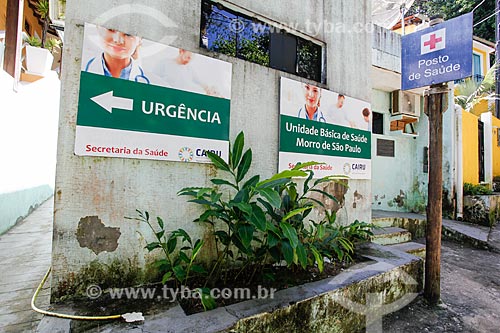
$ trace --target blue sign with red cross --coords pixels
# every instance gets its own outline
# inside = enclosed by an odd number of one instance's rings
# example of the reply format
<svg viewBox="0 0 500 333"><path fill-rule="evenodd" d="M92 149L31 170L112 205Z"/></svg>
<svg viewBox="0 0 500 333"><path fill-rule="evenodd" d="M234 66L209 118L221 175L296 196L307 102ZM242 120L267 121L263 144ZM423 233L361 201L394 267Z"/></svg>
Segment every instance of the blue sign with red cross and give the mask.
<svg viewBox="0 0 500 333"><path fill-rule="evenodd" d="M460 79L471 76L472 72L473 54L472 56L473 44L473 14L469 13L434 26L406 35L402 37L402 90L407 90Z"/></svg>

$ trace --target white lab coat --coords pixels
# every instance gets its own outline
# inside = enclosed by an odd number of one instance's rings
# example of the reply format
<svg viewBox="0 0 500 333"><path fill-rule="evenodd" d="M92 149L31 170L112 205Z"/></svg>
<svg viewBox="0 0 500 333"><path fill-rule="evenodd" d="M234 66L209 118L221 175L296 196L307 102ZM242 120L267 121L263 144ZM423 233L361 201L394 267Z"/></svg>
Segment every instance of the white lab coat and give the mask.
<svg viewBox="0 0 500 333"><path fill-rule="evenodd" d="M141 67L132 59L132 65L129 80L142 83L150 84L152 82L148 76L147 77ZM102 55L90 59L85 66L84 71L90 72L95 74L104 75L104 69L102 65Z"/></svg>

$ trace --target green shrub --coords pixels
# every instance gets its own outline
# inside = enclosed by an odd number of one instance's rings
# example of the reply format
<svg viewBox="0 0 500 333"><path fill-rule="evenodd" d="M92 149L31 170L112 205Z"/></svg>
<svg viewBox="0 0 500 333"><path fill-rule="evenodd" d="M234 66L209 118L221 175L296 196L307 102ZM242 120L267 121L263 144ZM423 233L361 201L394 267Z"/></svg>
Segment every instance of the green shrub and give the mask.
<svg viewBox="0 0 500 333"><path fill-rule="evenodd" d="M57 47L61 47L62 41L58 39L54 38L48 38L45 43L45 45L44 47L50 51L51 53L55 53L54 52Z"/></svg>
<svg viewBox="0 0 500 333"><path fill-rule="evenodd" d="M163 273L162 284L172 279L182 285L186 284L189 279L191 271L200 274L205 274L206 272L202 266L194 264L196 258L204 244L202 240L197 239L194 243L185 230L180 229L170 232L166 232L164 222L161 217L157 217L157 223L158 227L154 227L151 223L149 213L137 210L139 217L135 219L147 224L155 235L155 241L148 243L145 248L150 252L159 249L165 254L164 258L157 260L155 264L159 270ZM182 246L179 251L175 251L179 242Z"/></svg>
<svg viewBox="0 0 500 333"><path fill-rule="evenodd" d="M58 39L54 38L50 38L45 41L45 43L44 48L48 49L53 54L57 47L61 47L62 42ZM31 46L36 47L42 47L42 40L39 38L35 36L31 36L24 39L24 42Z"/></svg>
<svg viewBox="0 0 500 333"><path fill-rule="evenodd" d="M465 183L463 189L463 194L466 195L488 195L493 193L491 189L490 190L487 186L481 185L474 185L470 183Z"/></svg>
<svg viewBox="0 0 500 333"><path fill-rule="evenodd" d="M316 179L311 167L320 164L316 162L298 163L295 168L278 173L268 179L261 180L259 175L246 177L252 162L252 149L244 150L244 136L241 132L229 148L229 158L227 163L217 155L207 151L208 157L221 174L226 174L225 178L211 178L212 187L188 187L179 191L178 195L191 197L189 202L200 205L205 209L194 222L208 225L213 235L218 257L206 270L200 265L194 264L196 257L202 248L203 242L199 240L193 243L190 236L182 229L169 233L165 232L163 220L157 217L158 228L153 227L149 220L149 214L138 211L140 220L148 224L157 239L146 246L149 251L161 249L165 256L156 262L163 273L163 283L172 278L185 285L191 275L190 272L205 280L203 288L198 288L204 310L212 308L216 305L209 295L210 290L207 286L213 286L219 281L237 280L239 276L244 276L249 284L257 274L269 280L274 280L274 273L269 273L268 267L286 265L292 271L317 268L321 274L324 268L324 258L339 262L352 260L357 242L368 240L372 234L373 225L357 221L347 226L341 226L336 223L336 214L327 210L323 202L312 197L311 193L318 193L336 202L337 198L318 188L323 182L337 182L346 187L345 178L332 176ZM308 217L312 209L322 207L326 214L321 221L314 221ZM293 179L299 176L304 182L300 187ZM178 239L186 246L176 250Z"/></svg>
<svg viewBox="0 0 500 333"><path fill-rule="evenodd" d="M35 36L29 36L31 37L27 37L23 40L29 45L35 47L41 47L42 45L42 40Z"/></svg>
<svg viewBox="0 0 500 333"><path fill-rule="evenodd" d="M215 238L219 257L211 269L209 280L216 281L224 275L224 282L227 277L227 272L234 266L241 267L241 272L247 269L251 271L249 278L250 282L257 272L263 273L266 264L286 262L287 266L293 269L301 268L306 269L316 265L322 272L324 257L340 260L349 260L354 252L354 240L367 238L372 232L362 227L350 229L352 233L345 233L345 229L335 224L336 214L327 212L325 218L318 222L306 219L314 207L325 206L322 202L310 197L309 193L316 192L336 201L335 197L317 188L322 183L342 180L332 176L314 180L314 171L304 169L320 164L316 162L300 163L293 169L281 172L268 179L261 180L259 175L251 176L247 181L243 181L250 167L252 160L252 152L249 148L243 154L244 136L241 132L230 149L228 164L214 153L206 153L216 168L228 174L228 179L212 179L213 187L205 188L194 187L182 189L178 194L193 197L189 201L203 206L205 210L194 222L207 223L212 230ZM291 178L301 177L305 180L300 192L299 187Z"/></svg>

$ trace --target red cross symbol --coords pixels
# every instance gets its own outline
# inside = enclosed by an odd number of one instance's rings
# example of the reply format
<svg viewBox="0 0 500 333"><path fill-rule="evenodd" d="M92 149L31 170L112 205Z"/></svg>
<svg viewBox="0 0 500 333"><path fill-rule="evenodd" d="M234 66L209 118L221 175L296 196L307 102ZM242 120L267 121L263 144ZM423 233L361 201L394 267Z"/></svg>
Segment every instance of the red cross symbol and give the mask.
<svg viewBox="0 0 500 333"><path fill-rule="evenodd" d="M436 44L441 42L442 40L442 38L440 37L438 38L437 39L435 34L433 34L430 36L430 40L424 42L424 46L430 46L430 50L432 50L436 48Z"/></svg>

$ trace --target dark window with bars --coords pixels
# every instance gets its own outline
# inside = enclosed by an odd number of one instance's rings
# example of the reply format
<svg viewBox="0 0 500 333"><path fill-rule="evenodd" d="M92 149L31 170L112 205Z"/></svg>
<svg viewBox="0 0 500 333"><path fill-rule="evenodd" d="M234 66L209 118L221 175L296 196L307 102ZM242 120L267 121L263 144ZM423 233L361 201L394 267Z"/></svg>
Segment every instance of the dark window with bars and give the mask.
<svg viewBox="0 0 500 333"><path fill-rule="evenodd" d="M372 133L377 134L384 134L383 125L383 114L375 112L373 112L372 127Z"/></svg>

